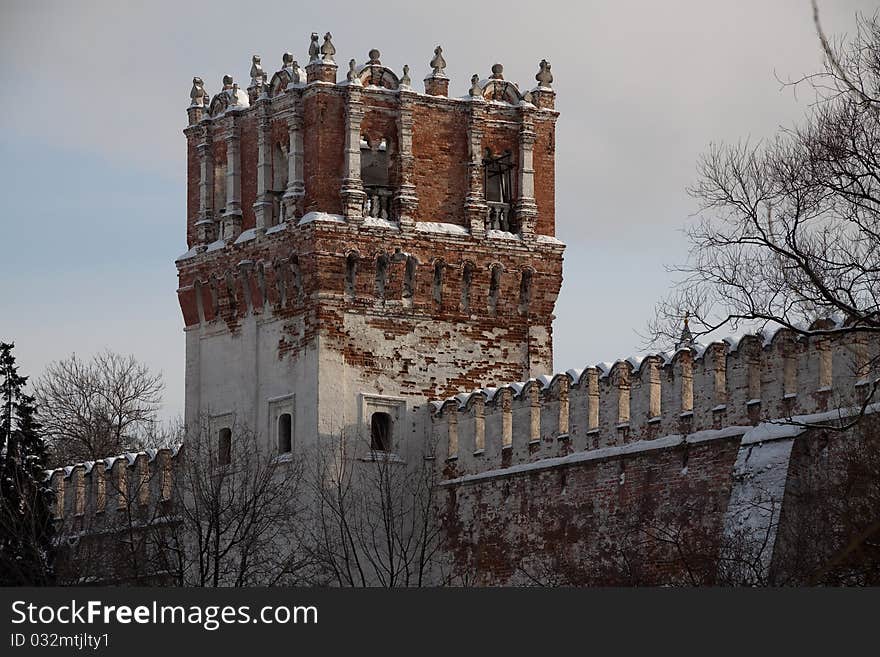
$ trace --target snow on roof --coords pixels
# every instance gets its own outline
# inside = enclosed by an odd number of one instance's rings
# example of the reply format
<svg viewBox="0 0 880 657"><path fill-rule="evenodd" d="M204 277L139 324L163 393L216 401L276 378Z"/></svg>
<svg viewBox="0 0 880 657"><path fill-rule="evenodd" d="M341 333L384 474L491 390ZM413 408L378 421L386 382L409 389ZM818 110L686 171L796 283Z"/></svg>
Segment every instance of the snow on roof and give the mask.
<svg viewBox="0 0 880 657"><path fill-rule="evenodd" d="M176 258L175 262L181 261L195 257L198 253L197 246L194 246L188 250L188 251Z"/></svg>
<svg viewBox="0 0 880 657"><path fill-rule="evenodd" d="M562 245L566 244L563 241L553 236L545 235L540 235L540 234L536 236L536 241L540 243L545 243Z"/></svg>
<svg viewBox="0 0 880 657"><path fill-rule="evenodd" d="M254 228L243 231L235 241L234 244L240 244L252 240L256 238L256 229Z"/></svg>
<svg viewBox="0 0 880 657"><path fill-rule="evenodd" d="M370 227L378 227L399 230L399 226L398 223L385 219L377 217L365 217L363 221L363 226Z"/></svg>
<svg viewBox="0 0 880 657"><path fill-rule="evenodd" d="M491 229L486 231L487 238L496 239L517 240L521 240L521 237L517 234L511 233L511 232L494 229Z"/></svg>
<svg viewBox="0 0 880 657"><path fill-rule="evenodd" d="M312 211L304 215L298 222L300 226L315 222L345 223L345 219L342 215L325 213L323 212Z"/></svg>
<svg viewBox="0 0 880 657"><path fill-rule="evenodd" d="M416 232L421 232L436 233L452 235L468 235L469 231L465 227L450 223L434 222L417 222L415 225Z"/></svg>
<svg viewBox="0 0 880 657"><path fill-rule="evenodd" d="M111 470L117 460L124 458L128 465L133 465L140 456L146 456L149 462L154 461L160 452L164 450L169 451L172 458L179 454L182 442L167 448L150 448L137 452L126 452L122 454L101 458L95 461L84 461L44 471L47 480L51 478L54 474L60 472L64 474L64 478L69 478L73 471L79 467L83 467L86 473L91 472L95 466L103 463L106 470Z"/></svg>
<svg viewBox="0 0 880 657"><path fill-rule="evenodd" d="M280 222L280 223L266 229L265 233L268 235L285 230L288 226L287 222Z"/></svg>

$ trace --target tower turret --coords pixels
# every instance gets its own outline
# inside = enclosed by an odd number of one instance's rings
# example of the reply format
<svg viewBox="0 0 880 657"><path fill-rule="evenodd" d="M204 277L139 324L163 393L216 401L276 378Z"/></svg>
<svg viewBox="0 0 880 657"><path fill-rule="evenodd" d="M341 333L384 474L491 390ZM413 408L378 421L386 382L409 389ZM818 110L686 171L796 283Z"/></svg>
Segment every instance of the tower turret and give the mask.
<svg viewBox="0 0 880 657"><path fill-rule="evenodd" d="M496 64L490 77L476 80L464 97L448 98L443 49L436 47L423 94L411 88L408 66L401 77L382 62L379 50L371 50L365 63L350 65L344 80L336 81L336 49L328 32L320 46L314 33L305 72L286 52L280 70L269 76L255 55L247 93L228 76L209 104L200 78L192 90L188 129L187 252L177 260L180 302L187 336L186 415L189 422L208 415L217 431L232 424L247 425L266 437L268 449L306 444L325 434L370 435L377 412L388 415L389 449L400 449L411 409L428 399L535 375L552 370L552 318L561 279L563 244L554 237L554 96L547 61L541 62L537 88L523 95ZM293 433L293 440L281 439L279 426Z"/></svg>

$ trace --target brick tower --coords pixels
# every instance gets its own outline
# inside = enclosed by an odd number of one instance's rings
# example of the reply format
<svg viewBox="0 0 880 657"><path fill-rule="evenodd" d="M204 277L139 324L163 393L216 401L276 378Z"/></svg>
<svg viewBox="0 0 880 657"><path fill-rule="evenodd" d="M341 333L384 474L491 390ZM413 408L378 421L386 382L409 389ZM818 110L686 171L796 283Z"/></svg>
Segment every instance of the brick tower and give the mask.
<svg viewBox="0 0 880 657"><path fill-rule="evenodd" d="M313 33L305 69L285 53L281 69L269 76L255 54L246 90L225 75L222 90L210 99L200 78L193 79L188 128L187 252L176 261L186 338L186 422L208 417L218 433L238 423L255 429L268 449L284 452L314 443L321 435L360 435L377 450L401 451L412 428L412 408L428 400L552 371L552 312L561 283L563 244L554 237L554 134L557 115L549 63L541 61L537 87L523 95L496 64L487 80L474 75L464 98L450 98L442 50L437 46L421 93L413 89L408 66L400 76L381 63L379 50L372 50L363 66L352 60L339 77L330 33L322 41Z"/></svg>

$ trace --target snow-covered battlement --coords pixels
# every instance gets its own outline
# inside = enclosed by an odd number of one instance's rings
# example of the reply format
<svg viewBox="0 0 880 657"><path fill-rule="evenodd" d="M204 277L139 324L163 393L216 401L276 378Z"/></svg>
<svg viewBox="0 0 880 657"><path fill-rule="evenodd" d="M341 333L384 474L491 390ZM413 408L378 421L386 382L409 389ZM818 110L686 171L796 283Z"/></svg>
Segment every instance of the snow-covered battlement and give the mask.
<svg viewBox="0 0 880 657"><path fill-rule="evenodd" d="M139 507L155 508L156 503L167 503L172 499L174 467L182 445L172 448L152 449L136 452L128 452L115 456L70 465L47 471L46 476L55 492L54 517L58 522L129 510Z"/></svg>
<svg viewBox="0 0 880 657"><path fill-rule="evenodd" d="M814 324L815 331L803 336L784 328L769 332L681 348L675 351L625 359L459 395L429 404L431 431L441 461L449 474L459 476L579 452L726 427L754 425L762 421L826 411L860 403L878 375L868 370L880 347L870 334L843 330L842 326L831 320Z"/></svg>

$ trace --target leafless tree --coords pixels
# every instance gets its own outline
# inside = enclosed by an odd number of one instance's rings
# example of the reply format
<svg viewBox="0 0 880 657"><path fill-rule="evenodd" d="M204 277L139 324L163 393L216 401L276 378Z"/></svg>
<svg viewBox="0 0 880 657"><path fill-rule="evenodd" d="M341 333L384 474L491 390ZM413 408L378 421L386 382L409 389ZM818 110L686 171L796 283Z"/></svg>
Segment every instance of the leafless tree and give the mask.
<svg viewBox="0 0 880 657"><path fill-rule="evenodd" d="M138 461L118 464L127 470L126 477L107 476L107 504L105 512L66 518L59 534L65 583L91 583L158 584L182 586L267 586L305 583L308 561L297 535L298 520L302 510L301 462L288 454L273 457L259 448L257 435L242 426L233 426L227 453L212 434L208 419L182 436L183 444L167 470L158 460L150 470L138 469Z"/></svg>
<svg viewBox="0 0 880 657"><path fill-rule="evenodd" d="M687 231L691 247L688 263L673 269L682 275L671 296L659 305L657 315L649 328L653 342L669 344L679 336L682 319L690 314L690 326L696 337L723 327L731 329L783 326L799 334L858 330L874 338L880 335L880 24L877 17L858 17L858 30L850 40L831 43L821 30L816 12L816 23L826 61L821 71L789 83L796 87L807 85L816 96L801 126L781 130L775 137L761 143L713 144L698 163L698 180L689 191L700 203L700 217ZM843 327L815 323L818 318L839 316Z"/></svg>
<svg viewBox="0 0 880 657"><path fill-rule="evenodd" d="M342 586L378 586L387 587L436 585L445 581L441 554L442 528L436 502L438 480L433 462L418 454L412 457L418 461L408 463L393 453L369 450L365 458L354 458L341 438L315 451L308 480L314 503L307 524L307 544L310 556L316 566L313 578L314 583Z"/></svg>
<svg viewBox="0 0 880 657"><path fill-rule="evenodd" d="M800 468L793 474L786 491L786 503L780 518L780 526L775 553L775 567L771 575L771 583L779 585L804 584L834 586L877 586L880 582L880 459L880 419L873 413L845 436L815 429L813 439L798 441L795 445L798 457L809 466Z"/></svg>
<svg viewBox="0 0 880 657"><path fill-rule="evenodd" d="M291 454L267 454L254 432L241 425L233 425L229 447L222 446L211 432L210 421L204 420L199 428L193 428L186 434L181 461L175 471L175 515L178 520L173 533L167 533L163 552L169 560L167 571L176 573L176 582L185 586L265 586L302 583L307 564L298 534L299 521L303 511L302 461Z"/></svg>
<svg viewBox="0 0 880 657"><path fill-rule="evenodd" d="M75 355L50 364L35 385L35 395L38 401L45 434L49 441L53 464L60 465L99 458L129 449L141 447L154 428L164 389L162 375L151 371L148 366L139 362L132 355L124 356L107 350L86 362Z"/></svg>

